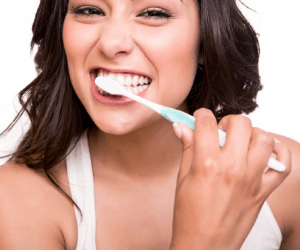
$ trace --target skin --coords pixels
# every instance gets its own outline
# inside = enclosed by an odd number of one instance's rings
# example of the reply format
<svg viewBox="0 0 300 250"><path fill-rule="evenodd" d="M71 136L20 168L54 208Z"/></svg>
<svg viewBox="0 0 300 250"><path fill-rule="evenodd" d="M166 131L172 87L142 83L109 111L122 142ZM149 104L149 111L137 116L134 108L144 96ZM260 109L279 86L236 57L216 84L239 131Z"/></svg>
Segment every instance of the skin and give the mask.
<svg viewBox="0 0 300 250"><path fill-rule="evenodd" d="M282 249L296 249L300 247L300 242L296 236L300 231L300 220L297 215L300 204L298 200L300 172L300 145L290 139L271 134L253 127L249 119L242 116L227 116L218 124L210 111L202 109L195 112L196 127L194 132L181 123L175 133L170 123L146 107L136 103L124 106L115 106L98 103L93 97L90 85L90 70L94 68L128 69L140 71L150 76L152 83L144 98L171 107L186 111L185 99L191 88L198 63L202 59L197 57L198 52L199 30L198 8L192 0L140 1L109 0L105 2L96 0L85 0L84 4L103 9L105 15L86 16L67 13L63 29L63 41L67 56L71 81L78 96L96 125L87 133L94 175L96 205L97 223L97 249L185 249L239 249L254 222L261 205L267 199L284 235ZM0 249L17 249L21 246L30 249L76 249L77 231L75 214L71 202L51 184L44 174L38 174L24 166L10 162L0 169L0 200L6 200L0 204L0 219L4 226L0 227ZM138 15L147 8L160 6L174 13L171 19L146 18ZM51 170L61 187L70 195L65 160ZM263 173L267 162L271 155L286 165L287 170L281 174L274 171ZM218 148L217 128L227 131L227 142L223 149ZM75 9L83 5L81 0L70 0L69 7ZM227 240L229 235L237 235L234 239ZM274 138L280 139L281 143L275 143ZM224 199L215 199L221 195Z"/></svg>
<svg viewBox="0 0 300 250"><path fill-rule="evenodd" d="M90 86L90 70L94 68L104 68L136 70L150 76L152 80L151 86L143 98L174 108L185 110L184 101L190 90L196 72L197 62L197 48L199 36L198 13L195 5L192 0L185 4L178 0L167 1L163 4L159 4L159 1L139 1L133 2L120 0L104 2L98 1L90 1L86 5L90 4L102 9L108 16L99 16L89 17L68 13L65 20L63 34L65 48L67 55L70 74L74 89L91 117L96 124L105 134L96 129L91 132L92 144L91 149L97 169L97 164L104 165L109 169L114 169L129 175L156 176L175 174L174 164L179 162L180 158L173 158L174 154L180 156L181 146L172 130L172 125L150 109L138 103L124 106L117 106L102 104L93 99ZM136 17L146 9L157 5L167 9L173 13L173 17L169 19L147 19L143 17ZM81 1L73 0L68 4L75 9L82 5ZM144 154L136 155L136 148L141 152L147 152L146 159ZM167 152L168 157L162 156L161 152ZM95 170L95 179L99 175ZM111 124L111 120L118 121ZM173 149L167 146L174 145ZM99 154L100 149L104 152ZM162 166L162 162L167 163ZM194 36L190 36L191 32Z"/></svg>

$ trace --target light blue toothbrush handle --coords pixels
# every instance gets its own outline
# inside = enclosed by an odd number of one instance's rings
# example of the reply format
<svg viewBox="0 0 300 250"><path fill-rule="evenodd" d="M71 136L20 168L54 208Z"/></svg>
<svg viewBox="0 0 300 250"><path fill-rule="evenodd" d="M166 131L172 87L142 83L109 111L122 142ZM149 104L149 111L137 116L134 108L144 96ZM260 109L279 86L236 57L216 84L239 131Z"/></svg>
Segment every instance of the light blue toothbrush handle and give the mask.
<svg viewBox="0 0 300 250"><path fill-rule="evenodd" d="M162 109L160 114L167 119L173 123L177 123L178 122L183 123L190 127L192 129L196 128L195 127L195 118L192 116L184 112L167 107L164 106ZM285 165L280 162L279 162L274 159L270 158L268 162L268 167L269 167L277 171L282 172L286 170ZM223 131L218 129L219 140L219 144L221 148L225 145L226 137L226 133Z"/></svg>
<svg viewBox="0 0 300 250"><path fill-rule="evenodd" d="M178 122L183 123L190 127L190 128L194 130L195 126L195 118L192 116L184 112L164 106L162 109L160 114L171 122L176 123ZM220 147L223 147L225 145L226 137L226 133L223 131L222 130L218 130L219 138L219 143Z"/></svg>
<svg viewBox="0 0 300 250"><path fill-rule="evenodd" d="M195 124L195 118L192 116L184 112L167 107L163 106L163 107L160 114L171 122L176 123L178 122L183 123L190 127L190 128L194 130Z"/></svg>

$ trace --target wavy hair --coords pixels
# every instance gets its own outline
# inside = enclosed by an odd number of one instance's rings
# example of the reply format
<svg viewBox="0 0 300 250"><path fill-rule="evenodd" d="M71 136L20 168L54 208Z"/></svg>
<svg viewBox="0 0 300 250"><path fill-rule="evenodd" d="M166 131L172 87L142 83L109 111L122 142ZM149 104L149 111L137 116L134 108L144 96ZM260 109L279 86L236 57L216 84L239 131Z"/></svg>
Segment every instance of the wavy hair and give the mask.
<svg viewBox="0 0 300 250"><path fill-rule="evenodd" d="M52 182L59 189L77 206L70 196L65 193L56 182L55 178L50 173L50 169L65 158L74 139L78 141L83 132L94 124L76 95L71 84L65 51L63 46L62 31L64 20L68 10L68 0L41 0L35 18L32 28L33 35L31 43L31 50L37 45L37 52L35 56L35 62L38 75L34 80L19 93L18 97L22 108L13 121L3 133L9 132L24 113L28 115L31 122L31 126L12 155L10 159L37 171L43 171ZM257 107L256 98L257 94L262 88L258 71L259 45L256 33L238 8L235 0L198 0L200 11L200 32L199 55L204 61L197 71L193 86L187 98L188 111L191 115L196 110L202 107L210 109L215 115L218 121L225 115L232 114L250 113Z"/></svg>

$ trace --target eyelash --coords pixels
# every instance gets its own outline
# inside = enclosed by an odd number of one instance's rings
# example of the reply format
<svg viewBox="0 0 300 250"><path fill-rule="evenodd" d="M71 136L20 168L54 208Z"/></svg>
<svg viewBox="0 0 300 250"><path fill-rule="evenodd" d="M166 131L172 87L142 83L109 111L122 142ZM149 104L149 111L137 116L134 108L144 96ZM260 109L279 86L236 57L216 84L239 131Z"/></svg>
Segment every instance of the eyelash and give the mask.
<svg viewBox="0 0 300 250"><path fill-rule="evenodd" d="M97 15L102 15L103 17L104 13L102 10L101 10L92 6L83 6L85 7L80 7L76 9L73 8L73 6L70 10L72 14L85 16L89 16L91 17Z"/></svg>
<svg viewBox="0 0 300 250"><path fill-rule="evenodd" d="M170 12L163 8L150 8L145 10L140 14L137 16L143 16L147 19L153 18L156 19L168 19L172 17L172 14Z"/></svg>
<svg viewBox="0 0 300 250"><path fill-rule="evenodd" d="M168 19L172 17L172 14L167 10L163 8L149 8L145 10L142 13L137 16L138 17L144 16L144 18L149 19ZM92 6L83 6L85 7L80 7L76 9L73 8L73 6L70 10L72 14L86 16L92 17L96 15L99 15L104 16L104 12L100 9L96 8Z"/></svg>

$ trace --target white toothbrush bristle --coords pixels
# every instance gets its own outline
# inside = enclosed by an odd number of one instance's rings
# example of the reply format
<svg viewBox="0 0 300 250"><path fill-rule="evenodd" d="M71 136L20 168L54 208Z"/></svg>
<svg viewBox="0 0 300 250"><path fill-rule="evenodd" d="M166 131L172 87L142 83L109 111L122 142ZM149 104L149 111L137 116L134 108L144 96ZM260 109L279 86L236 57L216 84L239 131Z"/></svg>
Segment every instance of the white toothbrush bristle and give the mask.
<svg viewBox="0 0 300 250"><path fill-rule="evenodd" d="M105 77L101 77L101 76L96 78L95 81L96 85L100 88L112 95L122 95L123 93L123 87L116 81L115 77L111 75L112 76Z"/></svg>

